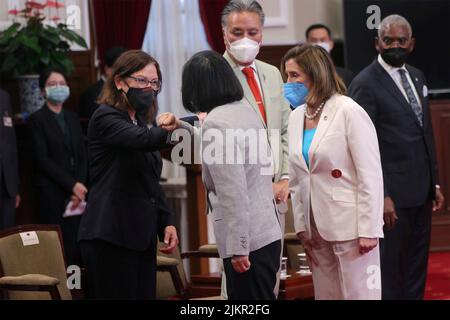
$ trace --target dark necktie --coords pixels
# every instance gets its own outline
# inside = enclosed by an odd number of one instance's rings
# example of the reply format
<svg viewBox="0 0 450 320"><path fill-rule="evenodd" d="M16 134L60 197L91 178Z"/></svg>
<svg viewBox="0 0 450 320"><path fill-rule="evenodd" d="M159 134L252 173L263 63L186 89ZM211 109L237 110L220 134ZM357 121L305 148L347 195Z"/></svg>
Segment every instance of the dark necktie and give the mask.
<svg viewBox="0 0 450 320"><path fill-rule="evenodd" d="M404 69L400 69L399 72L401 77L402 85L407 95L410 104L412 109L416 116L421 126L423 126L423 113L421 108L417 100L413 90L408 80L406 75L406 71Z"/></svg>

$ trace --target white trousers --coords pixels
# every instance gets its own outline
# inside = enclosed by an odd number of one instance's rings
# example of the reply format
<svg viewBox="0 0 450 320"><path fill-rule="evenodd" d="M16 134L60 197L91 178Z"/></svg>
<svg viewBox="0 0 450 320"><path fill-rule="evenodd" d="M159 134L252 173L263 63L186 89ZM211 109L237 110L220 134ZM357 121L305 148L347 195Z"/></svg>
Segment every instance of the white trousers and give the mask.
<svg viewBox="0 0 450 320"><path fill-rule="evenodd" d="M341 242L330 242L323 239L320 235L312 219L312 238L320 245L320 249L312 249L319 263L317 267L311 261L313 282L316 300L381 300L381 282L380 259L379 246L362 256L359 251L359 239Z"/></svg>

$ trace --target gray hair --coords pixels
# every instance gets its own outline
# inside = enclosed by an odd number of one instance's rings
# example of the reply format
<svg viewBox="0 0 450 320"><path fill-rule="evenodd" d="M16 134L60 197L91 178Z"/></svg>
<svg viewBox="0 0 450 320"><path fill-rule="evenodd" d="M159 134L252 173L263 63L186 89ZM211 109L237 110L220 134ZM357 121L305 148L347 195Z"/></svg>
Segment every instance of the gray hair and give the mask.
<svg viewBox="0 0 450 320"><path fill-rule="evenodd" d="M403 17L399 15L394 14L386 17L381 21L378 32L378 37L381 38L384 33L392 26L399 26L406 27L408 31L408 35L410 39L412 36L412 29L410 23Z"/></svg>
<svg viewBox="0 0 450 320"><path fill-rule="evenodd" d="M223 27L226 27L228 18L231 13L236 12L240 13L243 12L249 12L256 13L259 15L262 25L264 25L265 19L265 14L261 5L257 1L253 0L231 0L225 7L222 13L221 19Z"/></svg>

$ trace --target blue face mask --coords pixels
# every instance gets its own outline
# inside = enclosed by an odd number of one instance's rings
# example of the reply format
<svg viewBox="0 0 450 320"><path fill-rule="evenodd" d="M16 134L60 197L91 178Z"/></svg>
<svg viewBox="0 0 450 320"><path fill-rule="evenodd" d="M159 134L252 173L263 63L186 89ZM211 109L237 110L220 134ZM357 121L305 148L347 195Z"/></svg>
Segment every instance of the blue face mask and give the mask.
<svg viewBox="0 0 450 320"><path fill-rule="evenodd" d="M309 91L304 85L304 84L296 82L292 82L294 83L286 83L284 86L284 96L287 101L295 108L296 108L304 104L305 104L306 98L309 92Z"/></svg>
<svg viewBox="0 0 450 320"><path fill-rule="evenodd" d="M61 104L63 103L69 98L70 94L70 88L67 86L51 86L53 87L48 87L44 90L46 90L46 97L49 102L57 104Z"/></svg>

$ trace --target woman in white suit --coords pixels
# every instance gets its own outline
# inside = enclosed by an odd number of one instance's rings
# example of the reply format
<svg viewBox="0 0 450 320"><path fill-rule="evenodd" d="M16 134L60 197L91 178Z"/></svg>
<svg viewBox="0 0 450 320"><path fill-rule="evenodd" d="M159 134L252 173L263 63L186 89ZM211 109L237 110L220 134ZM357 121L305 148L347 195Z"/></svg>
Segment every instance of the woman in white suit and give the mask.
<svg viewBox="0 0 450 320"><path fill-rule="evenodd" d="M322 47L311 45L302 45L288 51L282 61L282 71L288 82L285 87L285 98L296 108L289 120L289 175L296 233L303 245L311 263L316 299L381 299L380 261L378 239L383 237L383 181L378 142L375 129L368 115L355 101L345 95L347 89L337 74L329 54Z"/></svg>

